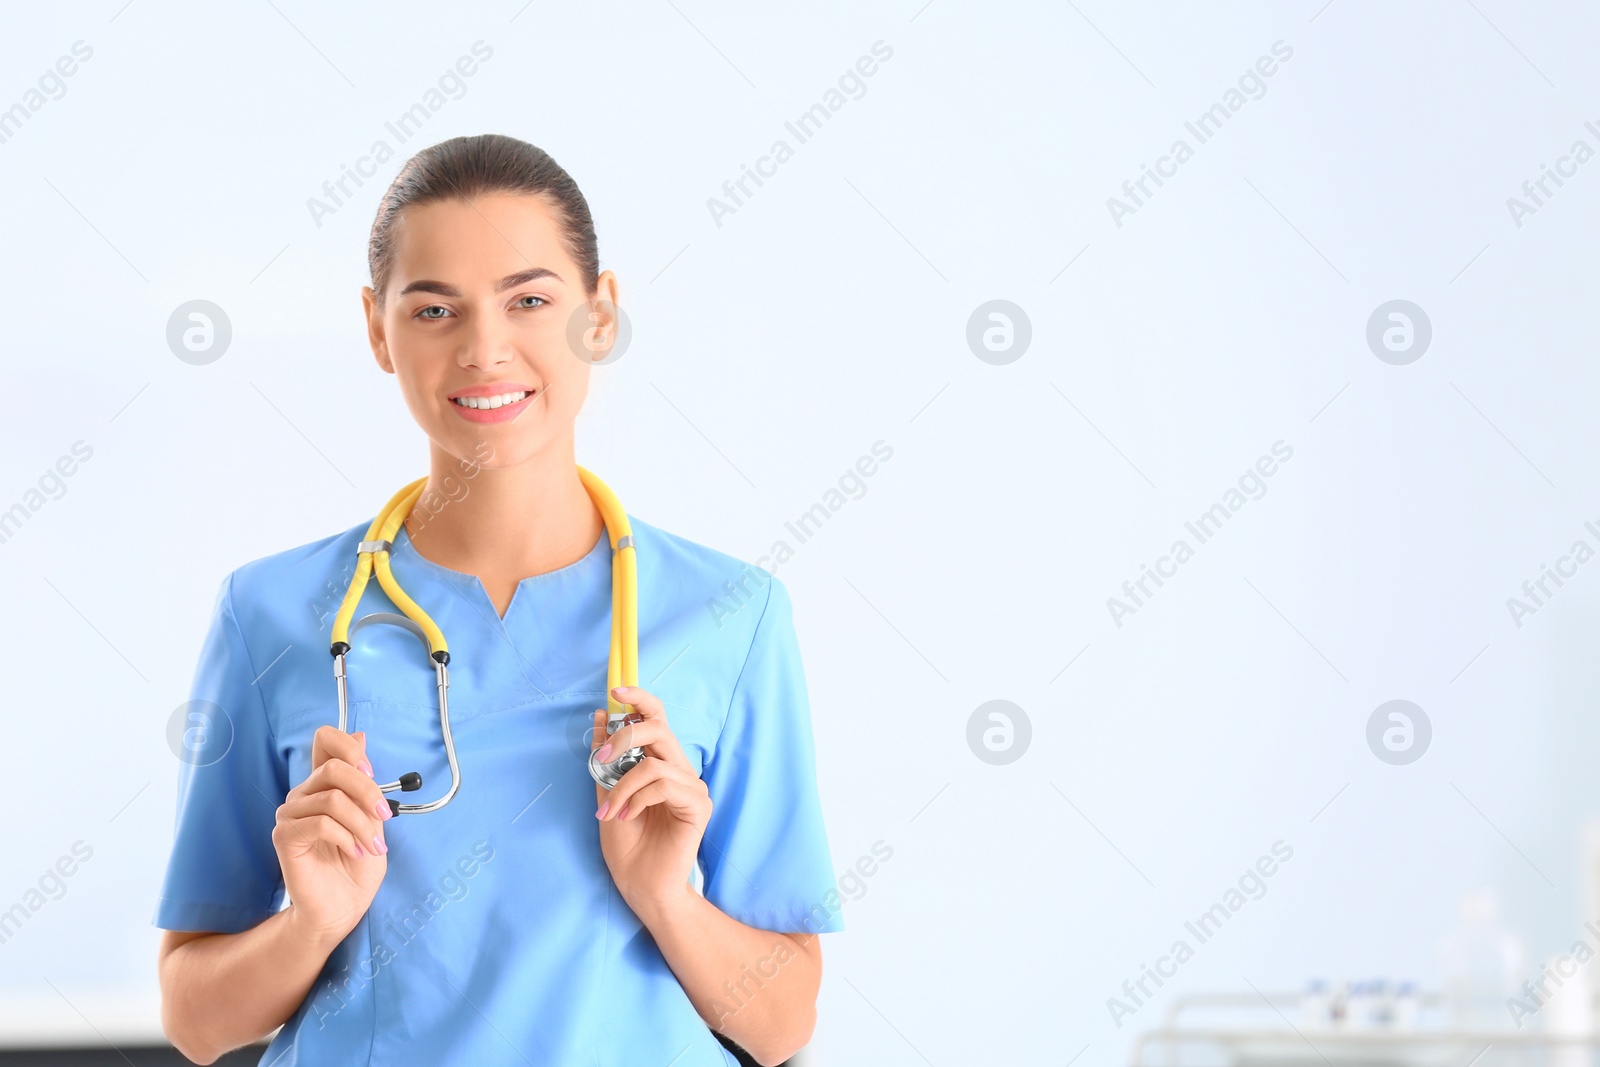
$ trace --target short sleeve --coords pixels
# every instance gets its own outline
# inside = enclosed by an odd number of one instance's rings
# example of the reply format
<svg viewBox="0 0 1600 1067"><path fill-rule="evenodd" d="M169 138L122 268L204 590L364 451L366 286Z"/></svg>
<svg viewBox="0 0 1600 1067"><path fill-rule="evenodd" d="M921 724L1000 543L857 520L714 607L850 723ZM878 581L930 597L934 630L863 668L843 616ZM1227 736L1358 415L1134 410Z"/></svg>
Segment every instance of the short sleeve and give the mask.
<svg viewBox="0 0 1600 1067"><path fill-rule="evenodd" d="M234 575L230 574L218 592L180 727L175 725L170 736L179 761L175 835L153 924L171 930L235 933L251 928L278 911L284 898L281 871L272 841L277 809L288 790L288 765L277 755L265 705L233 606Z"/></svg>
<svg viewBox="0 0 1600 1067"><path fill-rule="evenodd" d="M700 849L705 898L725 913L749 926L780 932L835 932L844 925L818 794L808 697L788 593L777 579L769 579L767 597L712 756L702 773L714 806Z"/></svg>

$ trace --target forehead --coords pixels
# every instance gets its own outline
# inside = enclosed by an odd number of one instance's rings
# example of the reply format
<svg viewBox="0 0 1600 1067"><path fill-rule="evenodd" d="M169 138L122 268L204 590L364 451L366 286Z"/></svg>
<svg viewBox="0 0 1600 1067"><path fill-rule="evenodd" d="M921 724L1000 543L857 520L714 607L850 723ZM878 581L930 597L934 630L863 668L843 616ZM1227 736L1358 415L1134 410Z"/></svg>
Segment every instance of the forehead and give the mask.
<svg viewBox="0 0 1600 1067"><path fill-rule="evenodd" d="M392 279L402 285L413 277L466 282L475 279L491 281L532 266L554 270L569 284L576 279L576 269L565 249L558 214L545 198L534 195L493 194L466 201L454 198L410 206L403 211L393 230L395 256Z"/></svg>

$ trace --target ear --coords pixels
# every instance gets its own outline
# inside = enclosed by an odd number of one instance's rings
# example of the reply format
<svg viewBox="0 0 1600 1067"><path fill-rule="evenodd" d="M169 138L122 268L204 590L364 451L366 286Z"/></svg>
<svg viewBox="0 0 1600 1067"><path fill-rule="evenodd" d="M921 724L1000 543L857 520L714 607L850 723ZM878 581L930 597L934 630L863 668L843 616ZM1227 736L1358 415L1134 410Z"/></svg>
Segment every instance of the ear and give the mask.
<svg viewBox="0 0 1600 1067"><path fill-rule="evenodd" d="M619 288L615 274L609 270L601 273L597 279L595 293L587 299L589 329L585 333L584 346L588 351L591 361L595 363L604 362L611 352L618 339L620 324Z"/></svg>
<svg viewBox="0 0 1600 1067"><path fill-rule="evenodd" d="M390 374L396 373L388 351L381 311L377 308L374 290L369 286L364 286L361 291L363 310L366 318L369 343L376 361L382 370Z"/></svg>
<svg viewBox="0 0 1600 1067"><path fill-rule="evenodd" d="M620 292L616 276L613 272L607 270L598 275L594 300L605 300L614 308L620 305Z"/></svg>

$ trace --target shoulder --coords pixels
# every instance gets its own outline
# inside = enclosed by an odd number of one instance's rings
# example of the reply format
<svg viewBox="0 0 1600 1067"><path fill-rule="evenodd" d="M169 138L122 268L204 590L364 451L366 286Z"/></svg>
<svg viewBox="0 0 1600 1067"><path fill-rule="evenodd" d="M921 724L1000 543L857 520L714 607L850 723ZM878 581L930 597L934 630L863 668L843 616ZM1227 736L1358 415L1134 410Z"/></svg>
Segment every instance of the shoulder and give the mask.
<svg viewBox="0 0 1600 1067"><path fill-rule="evenodd" d="M777 581L769 573L754 564L719 550L670 532L630 515L629 520L638 548L641 569L648 563L673 570L685 576L693 576L705 581L726 580L726 576L753 571L764 581Z"/></svg>
<svg viewBox="0 0 1600 1067"><path fill-rule="evenodd" d="M221 593L228 598L241 629L247 634L258 632L265 624L276 622L281 625L299 618L312 625L336 611L357 562L356 547L369 524L368 520L335 534L245 562L228 573Z"/></svg>
<svg viewBox="0 0 1600 1067"><path fill-rule="evenodd" d="M322 687L328 662L327 636L356 562L355 546L368 525L363 525L240 564L226 574L217 589L207 638L198 664L196 686L223 695L217 702L230 707L244 700L259 700L274 732L283 724L281 716L324 706Z"/></svg>
<svg viewBox="0 0 1600 1067"><path fill-rule="evenodd" d="M630 514L628 519L643 561L647 555L679 566L718 574L754 566L734 556L666 530Z"/></svg>
<svg viewBox="0 0 1600 1067"><path fill-rule="evenodd" d="M767 707L804 708L804 687L789 595L784 583L761 566L630 517L638 552L641 679L665 676L657 693L671 708L675 730L692 745L698 737L702 761L708 761L730 727L737 732L747 727L749 694L760 691Z"/></svg>
<svg viewBox="0 0 1600 1067"><path fill-rule="evenodd" d="M691 606L705 613L713 623L746 614L750 630L767 609L789 610L787 589L771 572L749 561L664 530L629 515L637 547L642 601L649 594Z"/></svg>

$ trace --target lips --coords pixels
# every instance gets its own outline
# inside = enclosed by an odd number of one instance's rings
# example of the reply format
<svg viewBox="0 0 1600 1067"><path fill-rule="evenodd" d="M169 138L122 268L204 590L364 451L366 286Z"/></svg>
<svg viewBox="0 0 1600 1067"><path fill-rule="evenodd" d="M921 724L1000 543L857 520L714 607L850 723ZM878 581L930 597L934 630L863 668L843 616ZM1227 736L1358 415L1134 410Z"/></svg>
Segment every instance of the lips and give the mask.
<svg viewBox="0 0 1600 1067"><path fill-rule="evenodd" d="M517 390L499 394L476 396L460 396L452 398L452 402L460 407L481 410L490 410L515 403L526 398L530 394L525 390Z"/></svg>
<svg viewBox="0 0 1600 1067"><path fill-rule="evenodd" d="M534 400L543 395L543 391L520 383L508 383L502 382L469 387L449 396L450 405L464 418L475 423L489 423L507 421L516 417Z"/></svg>

